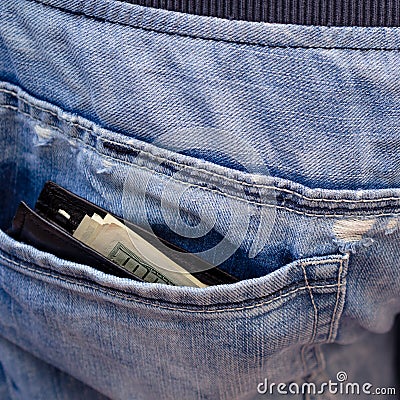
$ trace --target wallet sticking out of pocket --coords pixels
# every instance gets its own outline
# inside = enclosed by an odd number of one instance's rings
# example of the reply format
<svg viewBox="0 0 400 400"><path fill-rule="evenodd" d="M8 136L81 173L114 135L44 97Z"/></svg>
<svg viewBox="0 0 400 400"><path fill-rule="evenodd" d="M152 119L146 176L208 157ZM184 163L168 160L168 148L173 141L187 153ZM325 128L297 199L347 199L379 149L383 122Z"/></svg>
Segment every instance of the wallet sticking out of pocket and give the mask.
<svg viewBox="0 0 400 400"><path fill-rule="evenodd" d="M72 235L86 216L96 215L103 218L110 214L105 210L50 181L45 184L33 211L24 202L20 203L8 234L15 239L32 245L40 250L52 253L56 256L70 261L89 265L106 273L129 278L139 281L144 281L139 275L123 265L118 264L76 238ZM138 226L113 216L135 233L145 240L152 246L180 266L205 285L213 285L238 282L236 278L217 267L215 267L196 256L183 250L145 230ZM158 281L155 277L154 282Z"/></svg>

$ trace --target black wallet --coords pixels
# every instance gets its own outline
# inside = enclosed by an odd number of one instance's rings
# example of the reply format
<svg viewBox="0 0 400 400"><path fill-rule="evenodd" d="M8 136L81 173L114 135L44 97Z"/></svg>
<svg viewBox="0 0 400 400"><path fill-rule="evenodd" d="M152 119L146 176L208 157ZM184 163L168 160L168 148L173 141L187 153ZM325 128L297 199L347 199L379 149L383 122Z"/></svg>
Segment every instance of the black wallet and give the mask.
<svg viewBox="0 0 400 400"><path fill-rule="evenodd" d="M40 250L52 253L58 257L71 261L92 266L106 273L141 281L138 277L128 270L117 264L75 238L71 236L86 214L90 216L96 213L103 218L109 213L105 210L59 186L53 182L49 181L44 186L33 210L22 201L19 205L11 226L7 233L15 239L32 245ZM158 249L206 285L224 284L238 282L236 278L219 268L211 265L198 257L181 249L134 224L124 221L113 214L115 217ZM160 241L164 245L161 251L160 247ZM61 209L65 213L60 213Z"/></svg>

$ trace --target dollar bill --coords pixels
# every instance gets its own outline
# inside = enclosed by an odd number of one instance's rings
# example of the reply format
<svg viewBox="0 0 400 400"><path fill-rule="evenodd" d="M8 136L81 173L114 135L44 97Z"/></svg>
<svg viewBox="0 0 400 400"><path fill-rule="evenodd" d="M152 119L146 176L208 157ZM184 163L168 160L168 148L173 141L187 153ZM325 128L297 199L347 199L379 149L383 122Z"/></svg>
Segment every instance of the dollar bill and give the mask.
<svg viewBox="0 0 400 400"><path fill-rule="evenodd" d="M121 222L108 213L104 218L95 214L91 217L86 215L81 222L73 234L73 236L87 245L105 256L117 264L130 271L136 276L148 282L158 283L180 286L204 287L208 286L200 281L148 242L135 232L131 230Z"/></svg>

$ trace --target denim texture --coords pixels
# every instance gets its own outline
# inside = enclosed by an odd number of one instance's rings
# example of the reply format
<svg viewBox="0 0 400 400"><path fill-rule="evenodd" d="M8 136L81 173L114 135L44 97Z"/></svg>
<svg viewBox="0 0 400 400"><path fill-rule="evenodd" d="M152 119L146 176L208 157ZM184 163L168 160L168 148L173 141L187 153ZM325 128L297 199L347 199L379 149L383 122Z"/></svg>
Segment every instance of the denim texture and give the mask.
<svg viewBox="0 0 400 400"><path fill-rule="evenodd" d="M77 1L49 0L1 0L0 15L0 210L0 229L7 229L21 199L32 207L44 183L49 179L120 216L149 229L240 278L241 282L201 289L141 283L104 274L95 268L62 260L0 234L0 399L242 399L273 398L257 394L257 385L266 378L276 382L333 380L339 371L346 371L352 382L369 380L374 386L396 386L394 318L400 311L399 225L400 185L398 141L400 30L396 28L332 28L229 21L146 8L111 0Z"/></svg>

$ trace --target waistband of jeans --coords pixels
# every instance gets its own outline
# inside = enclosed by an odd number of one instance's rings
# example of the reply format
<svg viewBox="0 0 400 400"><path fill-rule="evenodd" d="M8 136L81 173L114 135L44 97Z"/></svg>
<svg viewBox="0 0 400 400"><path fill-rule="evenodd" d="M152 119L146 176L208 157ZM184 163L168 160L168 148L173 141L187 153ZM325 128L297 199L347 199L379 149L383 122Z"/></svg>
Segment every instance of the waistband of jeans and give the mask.
<svg viewBox="0 0 400 400"><path fill-rule="evenodd" d="M332 26L384 26L391 27L400 26L400 0L394 0L273 0L174 0L170 1L164 0L127 0L125 1L143 6L165 9L171 11L236 20L289 24Z"/></svg>
<svg viewBox="0 0 400 400"><path fill-rule="evenodd" d="M400 27L344 27L285 24L241 21L212 17L208 17L171 11L112 0L93 0L89 1L73 0L24 0L28 3L40 5L45 14L47 7L70 14L78 18L88 18L119 25L177 36L220 42L224 42L265 47L332 49L400 51Z"/></svg>

